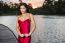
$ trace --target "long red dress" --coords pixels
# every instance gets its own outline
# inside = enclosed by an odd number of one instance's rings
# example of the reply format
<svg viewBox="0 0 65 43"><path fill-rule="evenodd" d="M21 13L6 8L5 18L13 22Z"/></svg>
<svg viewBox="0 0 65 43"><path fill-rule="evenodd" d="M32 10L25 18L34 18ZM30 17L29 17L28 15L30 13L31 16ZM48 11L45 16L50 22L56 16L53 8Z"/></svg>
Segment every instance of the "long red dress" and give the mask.
<svg viewBox="0 0 65 43"><path fill-rule="evenodd" d="M28 19L24 21L18 20L18 22L20 29L21 34L26 34L30 32L30 19ZM26 37L22 37L18 36L18 43L31 43L31 36Z"/></svg>

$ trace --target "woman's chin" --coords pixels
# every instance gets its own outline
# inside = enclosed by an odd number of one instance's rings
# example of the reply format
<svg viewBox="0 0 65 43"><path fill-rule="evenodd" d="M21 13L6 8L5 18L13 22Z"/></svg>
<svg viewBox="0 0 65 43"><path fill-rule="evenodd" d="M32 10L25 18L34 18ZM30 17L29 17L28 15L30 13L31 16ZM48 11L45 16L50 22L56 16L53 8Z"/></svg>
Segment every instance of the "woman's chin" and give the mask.
<svg viewBox="0 0 65 43"><path fill-rule="evenodd" d="M27 12L22 12L22 14L25 14Z"/></svg>

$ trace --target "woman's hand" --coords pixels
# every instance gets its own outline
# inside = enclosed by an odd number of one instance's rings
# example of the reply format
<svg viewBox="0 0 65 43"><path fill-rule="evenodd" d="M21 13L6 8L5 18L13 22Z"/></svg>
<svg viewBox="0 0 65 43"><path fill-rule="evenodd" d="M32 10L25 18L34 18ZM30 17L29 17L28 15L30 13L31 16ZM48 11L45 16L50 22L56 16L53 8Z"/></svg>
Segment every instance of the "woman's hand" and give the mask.
<svg viewBox="0 0 65 43"><path fill-rule="evenodd" d="M27 37L31 35L32 34L25 34L25 37Z"/></svg>
<svg viewBox="0 0 65 43"><path fill-rule="evenodd" d="M24 37L24 34L20 34L21 37Z"/></svg>
<svg viewBox="0 0 65 43"><path fill-rule="evenodd" d="M25 37L28 37L30 35L26 34L25 33Z"/></svg>

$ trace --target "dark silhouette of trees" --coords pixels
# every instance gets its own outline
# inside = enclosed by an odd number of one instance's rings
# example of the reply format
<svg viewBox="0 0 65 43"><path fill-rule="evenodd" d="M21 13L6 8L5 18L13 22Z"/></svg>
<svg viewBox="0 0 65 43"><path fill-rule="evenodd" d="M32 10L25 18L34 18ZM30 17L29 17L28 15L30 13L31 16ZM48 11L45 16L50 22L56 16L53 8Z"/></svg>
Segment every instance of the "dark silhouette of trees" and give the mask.
<svg viewBox="0 0 65 43"><path fill-rule="evenodd" d="M45 0L45 2L44 2L42 7L34 9L33 9L31 4L30 3L28 4L30 13L36 14L36 13L49 14L65 14L65 1L59 0L60 1L50 0ZM6 2L4 4L3 1L0 1L0 14L3 13L16 13L18 10L18 6L23 3L22 2L23 1L19 0L20 2L21 3L14 3L14 5L11 1L8 5Z"/></svg>
<svg viewBox="0 0 65 43"><path fill-rule="evenodd" d="M46 4L44 6L44 2L43 4L42 8L43 6L43 11L48 11L45 13L49 13L48 12L50 13L57 14L65 14L65 1L59 0L58 1L52 0L53 1L49 0L46 0Z"/></svg>

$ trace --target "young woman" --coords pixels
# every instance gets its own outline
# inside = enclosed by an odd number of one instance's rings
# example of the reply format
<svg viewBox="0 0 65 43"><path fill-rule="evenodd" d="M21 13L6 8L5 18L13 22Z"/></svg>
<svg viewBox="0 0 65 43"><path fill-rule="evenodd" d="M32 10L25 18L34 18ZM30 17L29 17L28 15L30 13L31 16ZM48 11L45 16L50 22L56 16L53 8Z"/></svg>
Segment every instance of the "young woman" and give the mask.
<svg viewBox="0 0 65 43"><path fill-rule="evenodd" d="M36 26L33 14L29 13L28 10L28 6L24 3L22 3L19 8L19 15L17 17L16 27L17 29L16 28L18 35L18 43L31 43L31 36L34 31Z"/></svg>

